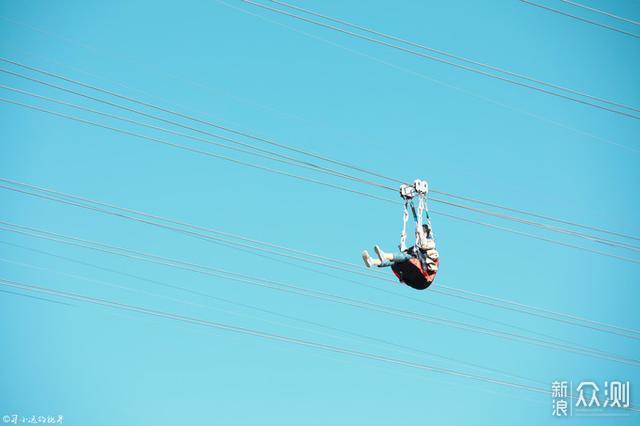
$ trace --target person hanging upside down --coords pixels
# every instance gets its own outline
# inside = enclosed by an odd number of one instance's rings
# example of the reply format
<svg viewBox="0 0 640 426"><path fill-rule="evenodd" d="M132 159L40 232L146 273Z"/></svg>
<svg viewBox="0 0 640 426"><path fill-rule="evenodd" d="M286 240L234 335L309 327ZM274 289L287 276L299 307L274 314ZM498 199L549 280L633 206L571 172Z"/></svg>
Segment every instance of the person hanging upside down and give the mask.
<svg viewBox="0 0 640 426"><path fill-rule="evenodd" d="M391 267L394 273L401 282L415 289L422 290L430 286L434 280L439 266L440 261L439 254L435 246L435 241L432 237L430 226L425 224L423 227L425 238L417 245L396 253L387 253L381 250L378 245L373 246L379 259L372 258L366 250L362 252L362 257L367 267L377 266L378 267Z"/></svg>

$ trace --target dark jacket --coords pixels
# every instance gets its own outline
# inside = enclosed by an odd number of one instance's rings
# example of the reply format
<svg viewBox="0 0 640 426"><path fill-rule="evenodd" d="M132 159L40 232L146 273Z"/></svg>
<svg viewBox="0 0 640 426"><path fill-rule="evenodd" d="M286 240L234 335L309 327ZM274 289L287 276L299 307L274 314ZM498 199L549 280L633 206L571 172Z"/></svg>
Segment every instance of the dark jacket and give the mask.
<svg viewBox="0 0 640 426"><path fill-rule="evenodd" d="M436 269L432 270L428 269L425 262L421 262L410 249L406 251L413 255L409 260L402 262L394 263L391 267L394 273L401 282L415 289L422 290L428 288L434 280L436 275L439 264L439 258L435 260Z"/></svg>

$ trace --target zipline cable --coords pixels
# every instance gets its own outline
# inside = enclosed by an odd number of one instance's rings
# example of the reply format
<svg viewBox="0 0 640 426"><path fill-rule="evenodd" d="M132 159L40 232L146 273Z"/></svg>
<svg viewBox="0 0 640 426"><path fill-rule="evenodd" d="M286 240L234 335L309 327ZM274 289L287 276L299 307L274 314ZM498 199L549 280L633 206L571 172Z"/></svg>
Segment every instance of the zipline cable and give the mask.
<svg viewBox="0 0 640 426"><path fill-rule="evenodd" d="M562 94L504 77L485 71L454 62L400 46L381 40L350 31L328 24L291 13L281 9L276 8L249 0L239 0L239 1L280 14L284 15L345 34L353 37L372 42L417 56L456 67L457 68L509 83L513 85L523 87L560 98L614 113L620 115L635 119L640 119L640 116L628 113Z"/></svg>
<svg viewBox="0 0 640 426"><path fill-rule="evenodd" d="M464 62L479 66L535 83L584 97L604 103L638 112L640 112L640 109L615 102L562 86L554 84L522 74L474 60L442 50L434 48L399 37L378 31L320 13L289 3L277 0L270 0L271 2L327 20L337 23L362 31L415 47L426 50Z"/></svg>
<svg viewBox="0 0 640 426"><path fill-rule="evenodd" d="M574 236L598 243L621 248L633 251L640 252L640 247L630 244L601 237L590 235L575 231L565 229L550 225L516 217L488 211L484 209L481 209L432 197L430 197L428 201L447 205L475 212L482 214L520 223L550 231Z"/></svg>
<svg viewBox="0 0 640 426"><path fill-rule="evenodd" d="M540 236L526 232L517 230L515 229L489 223L477 221L473 219L462 218L446 213L438 212L438 215L477 224L496 229L524 236L542 241L548 242L566 247L601 255L619 259L631 263L640 264L640 260L616 255L605 252L584 247Z"/></svg>
<svg viewBox="0 0 640 426"><path fill-rule="evenodd" d="M395 204L399 203L396 201L338 185L333 184L275 169L235 159L225 156L170 142L156 138L140 134L123 129L80 118L75 116L60 113L33 105L15 101L0 97L0 101L34 110L89 125L98 127L119 133L177 148L183 150L223 160L268 172L291 177L296 179L361 195L370 198Z"/></svg>
<svg viewBox="0 0 640 426"><path fill-rule="evenodd" d="M0 292L4 293L5 294L9 294L26 298L34 300L42 301L59 305L70 306L74 306L73 304L59 301L42 297L37 297L22 293L5 290L0 290Z"/></svg>
<svg viewBox="0 0 640 426"><path fill-rule="evenodd" d="M367 352L358 351L289 337L222 323L193 318L167 312L154 310L142 307L115 302L48 288L0 278L0 285L57 296L68 299L86 302L93 304L169 319L237 333L290 343L311 348L365 358L427 371L462 377L543 394L550 395L551 391L517 383L504 381L450 369L421 364L384 356ZM640 411L640 409L631 405L625 409L632 411Z"/></svg>
<svg viewBox="0 0 640 426"><path fill-rule="evenodd" d="M430 192L431 192L466 201L501 209L546 220L564 224L576 227L590 230L633 240L640 241L640 237L634 236L587 225L585 225L569 221L555 218L537 213L524 210L511 208L503 205L484 201L474 198L457 195L451 193L440 191L430 188Z"/></svg>
<svg viewBox="0 0 640 426"><path fill-rule="evenodd" d="M193 318L171 313L149 309L137 306L120 303L52 289L0 278L1 284L9 287L63 297L63 298L95 304L128 311L185 322L247 335L261 337L272 340L280 341L322 350L355 356L418 369L472 379L476 380L544 394L551 394L547 390L526 385L494 379L444 368L410 362L366 352L362 352L280 335L273 334L227 324ZM628 409L637 411L634 406Z"/></svg>
<svg viewBox="0 0 640 426"><path fill-rule="evenodd" d="M598 9L579 3L573 1L567 0L559 0L568 4L598 13L609 17L630 23L636 25L640 25L640 22L636 21L626 18Z"/></svg>
<svg viewBox="0 0 640 426"><path fill-rule="evenodd" d="M243 153L268 159L282 163L316 171L373 186L396 192L395 188L329 169L319 165L263 149L219 135L214 134L196 129L154 116L150 117L181 127L200 132L221 140L245 147L251 150L242 149L188 134L157 126L90 108L16 88L0 84L0 88L43 100L105 117L122 121L173 135L178 136ZM49 85L45 82L20 75L0 69L0 72L6 72L44 84ZM86 95L54 85L49 86L72 93L79 96ZM98 98L88 97L93 100L103 102ZM108 102L112 106L120 107L122 106ZM139 111L130 110L140 114L147 115Z"/></svg>
<svg viewBox="0 0 640 426"><path fill-rule="evenodd" d="M106 300L48 288L0 278L1 285L29 291L42 293L72 300L80 301L102 306L154 316L184 322L246 335L284 342L306 347L380 361L397 365L470 379L549 395L551 392L547 390L517 383L490 378L456 370L411 362L367 352L357 351L324 344L260 331L243 327L189 317L181 315ZM632 411L640 411L636 406L631 405L625 409Z"/></svg>
<svg viewBox="0 0 640 426"><path fill-rule="evenodd" d="M640 38L640 35L626 31L620 29L615 27L604 24L574 15L570 13L566 12L540 4L527 0L519 0L522 2L542 9L548 11L558 14L593 25L604 28L637 38Z"/></svg>
<svg viewBox="0 0 640 426"><path fill-rule="evenodd" d="M378 177L402 184L405 182L388 177L374 171L368 170L352 164L333 159L305 150L251 134L216 123L189 115L170 109L136 99L108 90L76 80L48 71L5 58L0 57L1 61L71 83L134 103L199 123L255 140L274 146L311 157Z"/></svg>

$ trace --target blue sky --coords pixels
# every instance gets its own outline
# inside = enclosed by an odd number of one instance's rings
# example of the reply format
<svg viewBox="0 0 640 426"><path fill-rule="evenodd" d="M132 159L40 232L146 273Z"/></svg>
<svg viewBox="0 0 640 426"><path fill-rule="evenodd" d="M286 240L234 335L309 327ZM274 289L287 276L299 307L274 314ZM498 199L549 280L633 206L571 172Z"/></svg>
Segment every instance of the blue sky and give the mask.
<svg viewBox="0 0 640 426"><path fill-rule="evenodd" d="M305 24L234 1L185 1L178 3L142 1L0 2L0 55L305 149L405 179L425 178L434 188L636 235L640 234L638 219L638 123L634 120L500 82ZM551 398L470 381L73 302L65 306L10 293L0 293L2 352L0 360L0 414L65 415L65 424L335 424L444 423L477 424L513 423L538 425L551 421ZM201 156L2 103L0 109L2 176L352 262L377 243L388 249L396 246L402 218L399 206ZM640 383L637 367L332 304L3 232L0 237L1 277L459 370L472 370L453 361L410 354L216 300L204 299L32 251L39 250L203 292L214 296L524 376L549 384L554 380L631 380L632 388ZM486 2L300 2L296 4L501 67L631 105L640 105L638 42L634 38L555 15L513 0ZM498 321L633 358L640 348L635 341L450 298L428 291L420 292L333 271L332 277L151 227L2 190L2 220L190 261L431 315L513 332L488 320ZM443 262L435 285L446 285L638 329L638 265L435 215L433 222ZM0 83L89 106L90 102L3 74ZM640 5L631 1L584 2L629 17L640 17ZM438 206L441 212L502 224L455 208ZM4 91L0 96L79 114ZM636 424L636 416L607 418L608 424ZM561 421L597 425L602 418L572 418ZM395 296L344 280L346 278L394 292ZM334 183L345 183L299 170L295 171ZM198 142L165 137L197 148ZM211 146L210 152L229 154Z"/></svg>

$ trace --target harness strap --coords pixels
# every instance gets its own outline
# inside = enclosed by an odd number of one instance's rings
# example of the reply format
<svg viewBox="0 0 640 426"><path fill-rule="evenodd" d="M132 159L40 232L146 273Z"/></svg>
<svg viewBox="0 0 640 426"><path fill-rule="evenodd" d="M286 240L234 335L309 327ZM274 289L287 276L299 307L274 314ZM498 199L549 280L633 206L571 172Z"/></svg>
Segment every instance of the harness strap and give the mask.
<svg viewBox="0 0 640 426"><path fill-rule="evenodd" d="M406 250L406 236L407 238L406 230L406 226L409 218L408 207L410 203L409 201L405 201L404 205L403 218L403 223L401 237L399 247L400 251L402 251ZM412 209L413 211L413 204L411 204Z"/></svg>
<svg viewBox="0 0 640 426"><path fill-rule="evenodd" d="M428 237L431 239L435 239L435 237L431 224L429 212L426 197L425 199L424 208L425 222L428 226L430 235Z"/></svg>
<svg viewBox="0 0 640 426"><path fill-rule="evenodd" d="M411 207L412 215L414 219L414 222L417 222L418 218L418 216L414 205L412 201L411 202Z"/></svg>
<svg viewBox="0 0 640 426"><path fill-rule="evenodd" d="M421 194L419 197L418 210L416 220L415 219L416 224L416 228L415 232L416 238L416 246L421 247L423 242L427 239L423 227L423 213L425 210L425 195Z"/></svg>

